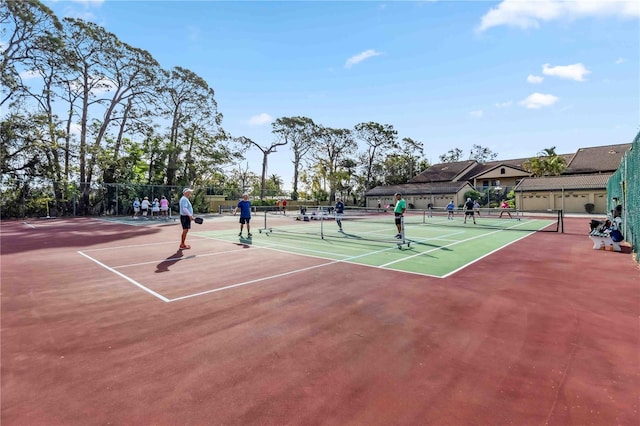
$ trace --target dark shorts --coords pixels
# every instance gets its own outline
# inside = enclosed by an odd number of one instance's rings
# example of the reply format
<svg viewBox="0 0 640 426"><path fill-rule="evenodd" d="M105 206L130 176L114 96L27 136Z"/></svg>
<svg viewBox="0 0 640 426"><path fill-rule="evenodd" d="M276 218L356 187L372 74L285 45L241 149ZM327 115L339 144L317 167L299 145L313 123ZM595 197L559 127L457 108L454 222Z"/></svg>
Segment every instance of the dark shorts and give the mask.
<svg viewBox="0 0 640 426"><path fill-rule="evenodd" d="M180 217L181 224L183 229L190 229L191 227L191 221L190 216L182 215Z"/></svg>
<svg viewBox="0 0 640 426"><path fill-rule="evenodd" d="M395 223L396 225L400 225L402 221L402 214L398 213L395 213Z"/></svg>
<svg viewBox="0 0 640 426"><path fill-rule="evenodd" d="M468 211L465 211L465 215L468 216L474 216L474 211L470 210L466 210Z"/></svg>
<svg viewBox="0 0 640 426"><path fill-rule="evenodd" d="M241 217L240 216L239 223L242 224L249 224L251 218Z"/></svg>

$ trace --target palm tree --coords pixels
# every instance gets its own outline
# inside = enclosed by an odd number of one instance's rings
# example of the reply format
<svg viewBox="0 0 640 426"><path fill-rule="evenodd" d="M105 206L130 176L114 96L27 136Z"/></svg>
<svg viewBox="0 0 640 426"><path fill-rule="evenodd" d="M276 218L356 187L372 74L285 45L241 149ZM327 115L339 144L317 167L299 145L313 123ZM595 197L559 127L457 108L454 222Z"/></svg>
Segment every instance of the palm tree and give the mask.
<svg viewBox="0 0 640 426"><path fill-rule="evenodd" d="M544 176L560 176L566 167L566 160L555 152L555 147L547 148L538 153L538 156L527 160L523 165L525 169L537 177Z"/></svg>
<svg viewBox="0 0 640 426"><path fill-rule="evenodd" d="M283 183L282 178L276 174L272 174L268 179L271 184L273 189L280 190L281 190L281 186Z"/></svg>

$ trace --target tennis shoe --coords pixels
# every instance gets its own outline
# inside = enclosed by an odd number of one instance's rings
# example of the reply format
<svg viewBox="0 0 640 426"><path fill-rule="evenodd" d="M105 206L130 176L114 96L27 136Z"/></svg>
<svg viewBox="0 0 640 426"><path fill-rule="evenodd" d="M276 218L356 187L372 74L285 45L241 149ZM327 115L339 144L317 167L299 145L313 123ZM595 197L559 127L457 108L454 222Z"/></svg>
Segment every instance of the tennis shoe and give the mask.
<svg viewBox="0 0 640 426"><path fill-rule="evenodd" d="M242 233L239 233L238 236L241 237L242 237Z"/></svg>
<svg viewBox="0 0 640 426"><path fill-rule="evenodd" d="M251 238L252 236L251 232L250 234L249 232L247 235L248 238Z"/></svg>
<svg viewBox="0 0 640 426"><path fill-rule="evenodd" d="M402 235L400 234L398 234L394 237L397 239L401 239L402 237Z"/></svg>

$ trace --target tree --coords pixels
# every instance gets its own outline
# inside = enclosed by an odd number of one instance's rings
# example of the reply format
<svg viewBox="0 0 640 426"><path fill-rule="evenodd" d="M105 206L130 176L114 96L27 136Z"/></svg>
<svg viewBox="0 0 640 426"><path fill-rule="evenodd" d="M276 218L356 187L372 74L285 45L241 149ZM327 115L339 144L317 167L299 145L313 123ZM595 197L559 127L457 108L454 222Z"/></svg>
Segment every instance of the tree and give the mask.
<svg viewBox="0 0 640 426"><path fill-rule="evenodd" d="M392 125L388 124L383 125L375 122L369 122L365 123L360 123L355 126L355 133L356 139L364 142L366 149L361 155L363 162L365 191L380 184L382 179L379 174L382 170L381 163L383 158L391 151L398 148L397 137L397 132Z"/></svg>
<svg viewBox="0 0 640 426"><path fill-rule="evenodd" d="M420 168L420 159L423 155L423 144L410 138L406 137L401 140L399 147L399 152L391 154L384 160L383 165L384 183L388 185L393 185L406 183L417 174Z"/></svg>
<svg viewBox="0 0 640 426"><path fill-rule="evenodd" d="M276 119L272 126L272 132L289 144L294 157L292 161L294 166L293 187L292 197L297 198L299 174L299 170L302 161L306 156L312 146L313 139L316 132L316 126L311 118L303 117L284 117Z"/></svg>
<svg viewBox="0 0 640 426"><path fill-rule="evenodd" d="M246 147L255 146L263 153L262 170L260 184L260 198L262 202L265 196L266 182L267 165L268 161L268 155L276 151L277 147L286 145L288 143L286 140L282 140L274 142L271 145L264 147L255 142L247 137L242 136L235 139L241 144Z"/></svg>
<svg viewBox="0 0 640 426"><path fill-rule="evenodd" d="M345 158L339 162L336 177L336 191L342 193L343 198L347 199L351 197L356 186L356 178L357 164L355 160L351 158Z"/></svg>
<svg viewBox="0 0 640 426"><path fill-rule="evenodd" d="M443 163L447 163L458 162L462 156L463 151L459 148L455 148L450 150L445 154L439 156L440 162Z"/></svg>
<svg viewBox="0 0 640 426"><path fill-rule="evenodd" d="M406 163L408 170L407 172L409 179L413 177L417 174L419 167L419 160L423 157L424 153L424 145L422 142L416 141L409 137L406 137L401 140L400 147L401 152L404 159Z"/></svg>
<svg viewBox="0 0 640 426"><path fill-rule="evenodd" d="M489 149L476 144L474 144L472 150L471 148L469 159L477 161L479 163L483 163L489 160L494 160L498 154Z"/></svg>
<svg viewBox="0 0 640 426"><path fill-rule="evenodd" d="M4 40L0 45L0 88L0 106L4 105L22 86L20 71L17 67L26 61L38 52L53 45L60 47L61 43L59 36L62 26L55 14L46 6L37 0L25 0L19 1L1 0L0 5L0 40Z"/></svg>
<svg viewBox="0 0 640 426"><path fill-rule="evenodd" d="M197 175L192 167L199 150L219 141L228 138L220 127L222 116L218 112L213 89L209 87L206 81L188 69L176 67L166 74L162 82L164 88L161 93L164 107L163 114L171 123L168 138L168 161L166 167L166 181L168 185L174 185L179 183L192 184L190 179ZM178 175L182 163L183 177Z"/></svg>
<svg viewBox="0 0 640 426"><path fill-rule="evenodd" d="M256 186L259 181L258 176L254 173L249 171L249 167L248 162L243 170L242 165L238 164L238 168L233 170L231 174L231 180L232 186L237 186L240 190L240 195L246 192L248 193L252 187Z"/></svg>
<svg viewBox="0 0 640 426"><path fill-rule="evenodd" d="M551 147L539 152L537 157L534 157L526 161L523 165L524 168L534 176L540 177L543 176L557 176L562 174L566 167L566 160L562 157L556 154L555 147Z"/></svg>
<svg viewBox="0 0 640 426"><path fill-rule="evenodd" d="M270 194L274 195L278 195L282 193L282 187L281 189L282 182L282 178L276 174L271 174L273 175L270 175L266 182L266 190L268 190Z"/></svg>
<svg viewBox="0 0 640 426"><path fill-rule="evenodd" d="M324 176L329 184L329 201L335 200L335 194L340 178L338 167L341 161L346 158L347 153L355 150L357 146L352 136L352 132L348 129L338 129L319 127L317 133L318 138L316 141L312 157L321 167Z"/></svg>

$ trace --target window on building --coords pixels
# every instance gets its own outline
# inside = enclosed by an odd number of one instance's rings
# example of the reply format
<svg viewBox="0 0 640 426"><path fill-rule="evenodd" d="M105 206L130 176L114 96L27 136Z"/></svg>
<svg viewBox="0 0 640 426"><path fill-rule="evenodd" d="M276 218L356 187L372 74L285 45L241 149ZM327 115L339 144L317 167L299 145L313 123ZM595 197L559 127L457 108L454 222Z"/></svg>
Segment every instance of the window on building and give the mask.
<svg viewBox="0 0 640 426"><path fill-rule="evenodd" d="M506 170L505 168L501 168L500 170L500 174L504 175L505 173L506 175Z"/></svg>

